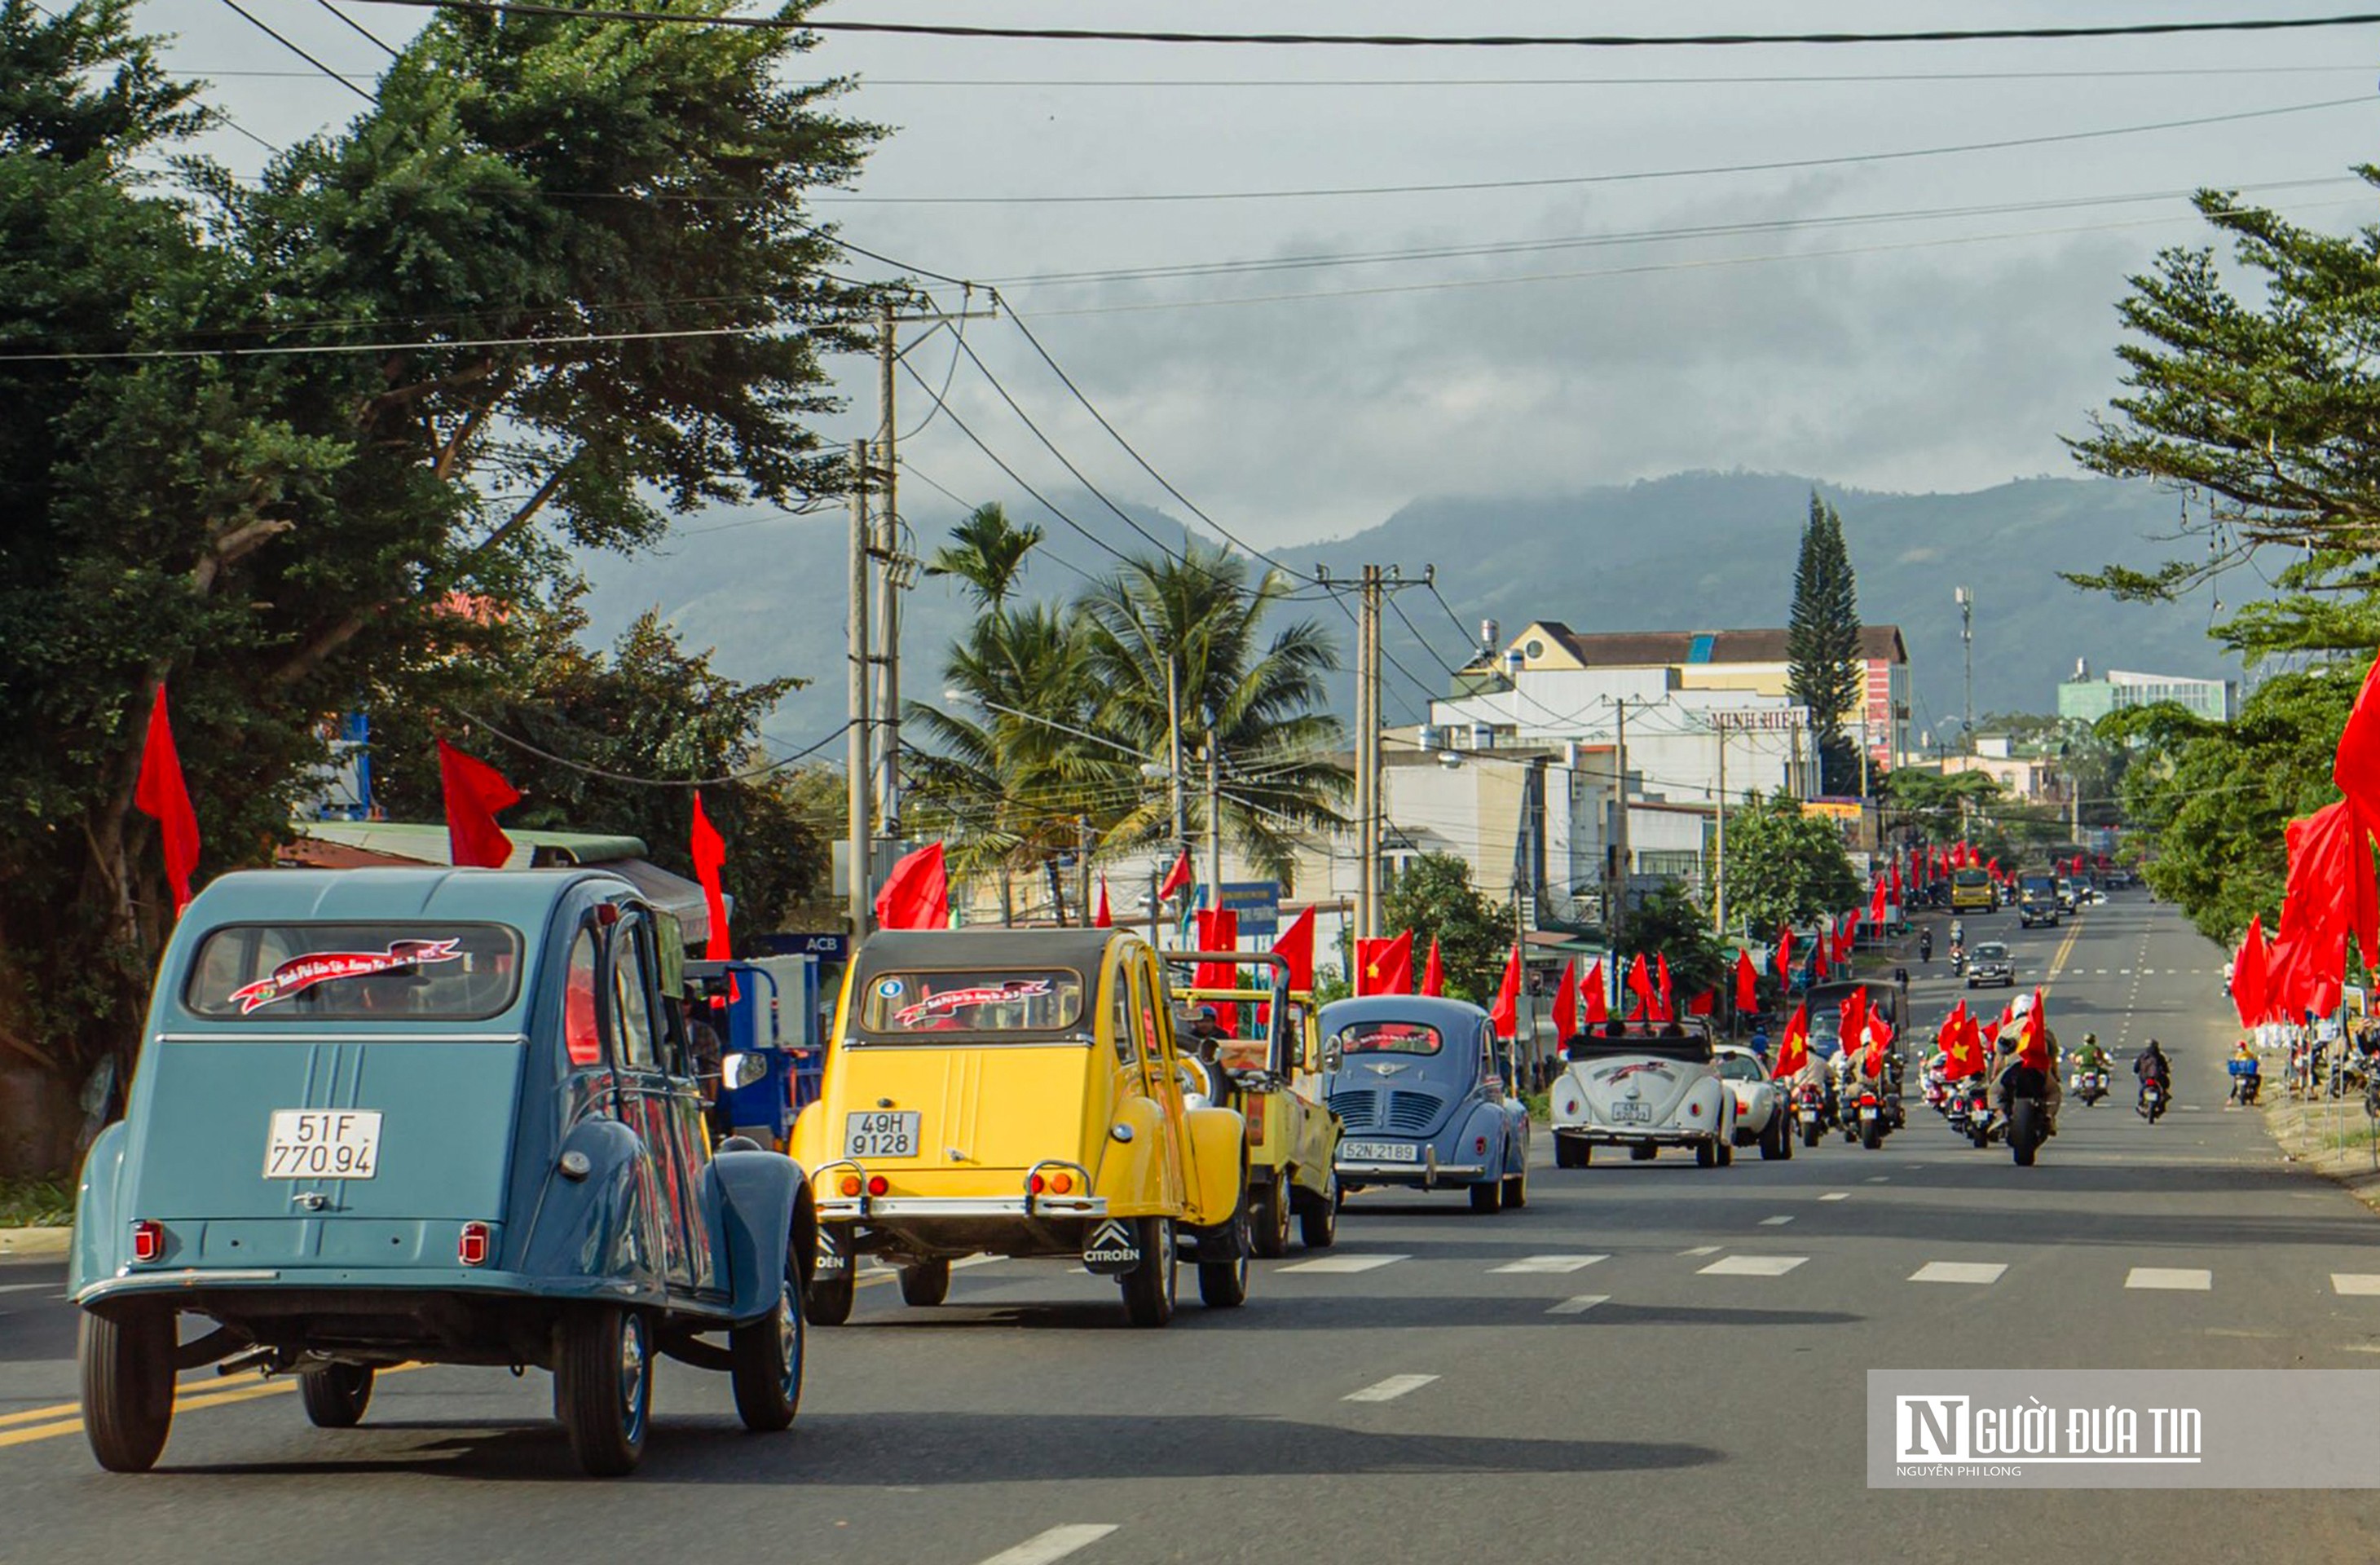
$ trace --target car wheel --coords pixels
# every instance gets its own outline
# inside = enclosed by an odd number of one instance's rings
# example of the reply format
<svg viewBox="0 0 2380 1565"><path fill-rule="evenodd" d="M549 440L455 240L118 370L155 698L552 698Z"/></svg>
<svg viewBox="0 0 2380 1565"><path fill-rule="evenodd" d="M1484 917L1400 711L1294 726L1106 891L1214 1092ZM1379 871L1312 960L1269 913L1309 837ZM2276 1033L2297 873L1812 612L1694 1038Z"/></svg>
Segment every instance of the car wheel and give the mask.
<svg viewBox="0 0 2380 1565"><path fill-rule="evenodd" d="M360 1423L372 1392L375 1372L371 1366L334 1363L321 1369L307 1371L299 1376L299 1393L307 1416L315 1426L324 1428L350 1428Z"/></svg>
<svg viewBox="0 0 2380 1565"><path fill-rule="evenodd" d="M1197 1263L1197 1279L1201 1304L1209 1308L1235 1308L1246 1300L1250 1268L1247 1207L1245 1200L1226 1231L1234 1254L1225 1259Z"/></svg>
<svg viewBox="0 0 2380 1565"><path fill-rule="evenodd" d="M1778 1138L1780 1149L1779 1156L1783 1160L1791 1160L1794 1155L1794 1135L1791 1122L1780 1112L1778 1118L1779 1129Z"/></svg>
<svg viewBox="0 0 2380 1565"><path fill-rule="evenodd" d="M1527 1206L1527 1171L1524 1158L1521 1171L1504 1179L1502 1196L1504 1206L1509 1209L1522 1209Z"/></svg>
<svg viewBox="0 0 2380 1565"><path fill-rule="evenodd" d="M736 1410L746 1428L758 1432L779 1432L790 1426L797 1413L806 1365L806 1322L799 1279L791 1255L776 1307L764 1319L730 1330L731 1380Z"/></svg>
<svg viewBox="0 0 2380 1565"><path fill-rule="evenodd" d="M1791 1141L1781 1114L1772 1113L1769 1123L1764 1128L1757 1140L1763 1160L1774 1160L1790 1157Z"/></svg>
<svg viewBox="0 0 2380 1565"><path fill-rule="evenodd" d="M1255 1254L1265 1258L1276 1258L1286 1253L1292 1226L1292 1205L1286 1169L1258 1189L1251 1191L1251 1199L1255 1204L1250 1229L1250 1239Z"/></svg>
<svg viewBox="0 0 2380 1565"><path fill-rule="evenodd" d="M1554 1139L1555 1161L1558 1168L1568 1169L1588 1167L1593 1149L1590 1144L1556 1135Z"/></svg>
<svg viewBox="0 0 2380 1565"><path fill-rule="evenodd" d="M167 1440L173 1415L176 1313L169 1309L141 1306L110 1317L85 1311L79 1321L78 1349L83 1423L89 1446L103 1469L122 1473L146 1472L154 1466Z"/></svg>
<svg viewBox="0 0 2380 1565"><path fill-rule="evenodd" d="M1717 1167L1730 1167L1734 1159L1735 1147L1730 1140L1722 1138L1716 1144L1715 1154Z"/></svg>
<svg viewBox="0 0 2380 1565"><path fill-rule="evenodd" d="M1339 1209L1343 1203L1343 1194L1334 1171L1329 1177L1322 1195L1305 1196L1298 1204L1297 1212L1300 1241L1306 1249L1328 1249L1335 1244L1336 1221Z"/></svg>
<svg viewBox="0 0 2380 1565"><path fill-rule="evenodd" d="M1172 1219L1146 1216L1135 1220L1136 1237L1142 1256L1133 1269L1121 1275L1120 1281L1128 1321L1136 1328L1163 1328L1172 1318L1176 1299L1177 1260Z"/></svg>
<svg viewBox="0 0 2380 1565"><path fill-rule="evenodd" d="M593 1476L620 1476L634 1470L641 1456L649 1425L654 1364L650 1328L640 1313L616 1305L592 1305L564 1316L555 1360L556 1407L582 1470Z"/></svg>
<svg viewBox="0 0 2380 1565"><path fill-rule="evenodd" d="M821 1230L821 1241L832 1244L841 1262L839 1268L830 1272L822 1266L815 1269L803 1298L804 1314L808 1324L823 1327L839 1326L848 1321L855 1304L856 1256L852 1247L853 1234L847 1226Z"/></svg>
<svg viewBox="0 0 2380 1565"><path fill-rule="evenodd" d="M1468 1194L1471 1209L1475 1213L1489 1214L1500 1212L1503 1206L1503 1183L1500 1178L1492 1178L1469 1186Z"/></svg>
<svg viewBox="0 0 2380 1565"><path fill-rule="evenodd" d="M1658 1148L1656 1144L1649 1143L1631 1144L1629 1150L1630 1160L1642 1161L1651 1161L1657 1159Z"/></svg>
<svg viewBox="0 0 2380 1565"><path fill-rule="evenodd" d="M1718 1166L1719 1146L1713 1141L1706 1140L1696 1143L1694 1150L1697 1167L1706 1169Z"/></svg>
<svg viewBox="0 0 2380 1565"><path fill-rule="evenodd" d="M930 1307L941 1304L947 1298L950 1283L951 1267L948 1258L915 1262L898 1268L899 1288L905 1304L915 1307Z"/></svg>

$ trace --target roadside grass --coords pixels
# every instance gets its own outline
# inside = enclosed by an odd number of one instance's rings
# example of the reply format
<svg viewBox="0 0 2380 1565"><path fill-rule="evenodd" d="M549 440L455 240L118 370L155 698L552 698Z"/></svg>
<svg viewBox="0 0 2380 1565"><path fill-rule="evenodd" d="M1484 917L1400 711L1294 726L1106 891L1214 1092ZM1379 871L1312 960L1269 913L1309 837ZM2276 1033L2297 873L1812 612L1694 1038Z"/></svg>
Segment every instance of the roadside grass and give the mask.
<svg viewBox="0 0 2380 1565"><path fill-rule="evenodd" d="M61 1180L0 1178L0 1228L21 1227L64 1227L72 1222L73 1193L69 1185Z"/></svg>

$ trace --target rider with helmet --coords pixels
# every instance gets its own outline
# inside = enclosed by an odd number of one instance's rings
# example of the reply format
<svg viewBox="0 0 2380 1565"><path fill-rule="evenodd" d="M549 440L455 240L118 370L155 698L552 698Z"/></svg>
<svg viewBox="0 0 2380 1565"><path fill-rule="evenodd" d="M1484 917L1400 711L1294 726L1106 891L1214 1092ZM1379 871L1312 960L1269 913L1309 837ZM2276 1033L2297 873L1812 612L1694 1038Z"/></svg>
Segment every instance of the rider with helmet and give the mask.
<svg viewBox="0 0 2380 1565"><path fill-rule="evenodd" d="M2017 1078L2027 1069L2022 1065L2023 1031L2033 1011L2033 996L2019 995L2012 1005L2010 1021L1998 1034L1991 1067L1993 1110L2005 1122L2010 1113L2012 1085L2027 1085ZM2045 1134L2054 1135L2063 1091L2059 1069L2059 1049L2056 1036L2045 1021L2041 1025L2048 1068L2039 1073Z"/></svg>
<svg viewBox="0 0 2380 1565"><path fill-rule="evenodd" d="M2147 1046L2134 1061L2133 1069L2141 1086L2143 1102L2147 1087L2152 1081L2170 1100L2170 1062L2164 1052L2158 1040L2152 1037Z"/></svg>

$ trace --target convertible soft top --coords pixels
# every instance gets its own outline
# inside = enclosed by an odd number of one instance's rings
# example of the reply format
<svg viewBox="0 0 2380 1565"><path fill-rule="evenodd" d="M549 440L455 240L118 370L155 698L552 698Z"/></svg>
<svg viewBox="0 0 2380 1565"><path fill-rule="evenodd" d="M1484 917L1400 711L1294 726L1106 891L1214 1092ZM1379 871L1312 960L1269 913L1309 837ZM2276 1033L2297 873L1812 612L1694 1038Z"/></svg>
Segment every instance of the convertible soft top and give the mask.
<svg viewBox="0 0 2380 1565"><path fill-rule="evenodd" d="M1711 1063L1716 1059L1713 1039L1707 1025L1698 1021L1668 1023L1616 1022L1597 1025L1567 1040L1563 1053L1572 1060L1652 1056L1692 1063Z"/></svg>

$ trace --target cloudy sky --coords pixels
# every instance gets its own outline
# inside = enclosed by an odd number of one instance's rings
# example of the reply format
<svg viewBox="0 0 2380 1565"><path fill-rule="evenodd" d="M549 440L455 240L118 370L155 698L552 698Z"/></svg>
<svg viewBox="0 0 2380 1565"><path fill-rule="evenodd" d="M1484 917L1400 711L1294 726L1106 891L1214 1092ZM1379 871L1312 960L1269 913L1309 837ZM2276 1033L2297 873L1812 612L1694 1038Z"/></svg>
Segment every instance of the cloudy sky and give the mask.
<svg viewBox="0 0 2380 1565"><path fill-rule="evenodd" d="M2114 387L2115 299L2155 249L2204 232L2177 194L2202 184L2244 188L2310 224L2338 228L2380 218L2380 205L2346 170L2380 152L2374 28L2203 38L1736 49L1301 49L825 36L814 67L861 79L848 110L896 127L856 189L818 202L851 241L931 271L996 285L1117 429L1211 516L1266 545L1351 533L1424 493L1543 494L1688 468L1784 469L1874 489L1958 490L2070 468L2058 444ZM1503 32L1862 30L2314 14L2308 1L1801 0L1784 3L1339 0L843 0L818 14L847 19L1318 31ZM277 142L344 122L358 103L218 0L149 0L147 25L179 34L174 56L250 132ZM967 343L1065 453L1118 498L1168 503L1002 321L975 321ZM920 345L913 360L969 425L1036 483L1066 487L1065 473L946 341ZM317 0L238 0L293 42L367 82L384 56ZM984 457L939 419L904 445L916 474L971 499L1011 492ZM340 0L346 16L400 44L422 13ZM226 131L209 149L242 170L264 154ZM840 366L868 417L874 422L869 367ZM905 380L904 428L922 419L926 397Z"/></svg>

